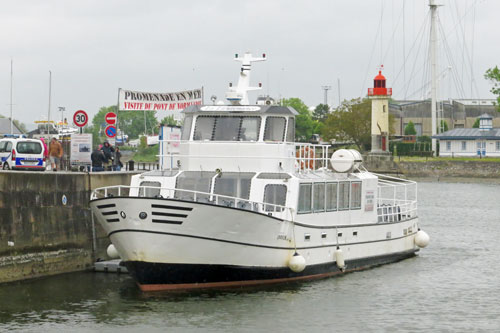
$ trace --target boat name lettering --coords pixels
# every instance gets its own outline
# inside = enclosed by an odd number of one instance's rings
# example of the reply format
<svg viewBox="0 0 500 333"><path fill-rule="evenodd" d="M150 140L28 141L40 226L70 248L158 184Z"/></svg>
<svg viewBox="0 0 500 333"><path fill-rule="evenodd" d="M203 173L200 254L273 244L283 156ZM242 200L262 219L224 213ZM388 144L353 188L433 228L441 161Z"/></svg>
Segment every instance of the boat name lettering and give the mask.
<svg viewBox="0 0 500 333"><path fill-rule="evenodd" d="M260 111L261 108L256 106L230 106L226 105L224 106L204 106L199 109L202 111L241 111L239 112L248 111Z"/></svg>

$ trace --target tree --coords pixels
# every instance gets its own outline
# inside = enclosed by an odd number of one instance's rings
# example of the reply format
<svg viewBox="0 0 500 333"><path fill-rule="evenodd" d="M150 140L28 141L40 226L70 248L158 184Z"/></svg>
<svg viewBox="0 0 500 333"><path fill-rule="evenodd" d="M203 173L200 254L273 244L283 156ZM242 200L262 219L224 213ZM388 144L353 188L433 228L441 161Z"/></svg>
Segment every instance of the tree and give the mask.
<svg viewBox="0 0 500 333"><path fill-rule="evenodd" d="M411 120L407 125L404 130L404 134L407 135L416 135L417 133L413 122Z"/></svg>
<svg viewBox="0 0 500 333"><path fill-rule="evenodd" d="M356 98L349 101L344 101L337 109L337 110L329 114L322 129L322 136L325 141L335 140L347 142L353 142L357 146L359 150L364 150L371 144L371 100Z"/></svg>
<svg viewBox="0 0 500 333"><path fill-rule="evenodd" d="M493 68L491 68L487 70L484 76L486 79L490 81L493 85L493 86L490 91L491 92L496 95L497 95L497 100L498 104L497 111L499 111L500 113L500 70L497 65Z"/></svg>
<svg viewBox="0 0 500 333"><path fill-rule="evenodd" d="M119 130L128 135L130 139L135 139L139 137L139 135L144 133L146 129L149 134L153 133L158 134L158 122L155 116L156 112L154 111L120 111L118 114L118 126ZM105 115L109 112L113 112L116 113L117 107L115 105L107 107L102 107L92 120L92 126L85 131L93 134L93 139L95 143L106 141L104 130L108 125L104 119ZM146 126L144 125L146 120Z"/></svg>
<svg viewBox="0 0 500 333"><path fill-rule="evenodd" d="M324 122L326 119L328 115L329 111L329 106L325 104L320 104L318 105L317 105L313 112L312 118L317 121Z"/></svg>
<svg viewBox="0 0 500 333"><path fill-rule="evenodd" d="M180 124L176 121L172 115L170 115L165 117L160 121L160 125L161 124L168 126L180 126Z"/></svg>
<svg viewBox="0 0 500 333"><path fill-rule="evenodd" d="M449 130L448 125L446 121L442 119L441 118L440 125L440 126L442 130L442 132L445 132ZM441 131L437 130L437 134L438 133Z"/></svg>
<svg viewBox="0 0 500 333"><path fill-rule="evenodd" d="M296 124L295 137L296 141L303 142L307 142L311 137L318 125L317 122L312 119L311 113L306 105L298 98L291 98L289 99L285 99L282 101L282 105L292 107L299 113L295 118Z"/></svg>
<svg viewBox="0 0 500 333"><path fill-rule="evenodd" d="M479 128L480 124L480 120L481 119L477 118L474 123L472 127L473 128Z"/></svg>

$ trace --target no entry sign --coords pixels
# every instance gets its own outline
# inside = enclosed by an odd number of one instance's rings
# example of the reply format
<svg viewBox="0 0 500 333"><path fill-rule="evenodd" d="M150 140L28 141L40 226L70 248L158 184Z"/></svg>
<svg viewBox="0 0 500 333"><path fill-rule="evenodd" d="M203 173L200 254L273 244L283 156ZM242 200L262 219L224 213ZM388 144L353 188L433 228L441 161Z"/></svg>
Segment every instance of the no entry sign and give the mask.
<svg viewBox="0 0 500 333"><path fill-rule="evenodd" d="M107 124L112 125L116 124L117 118L116 114L113 112L108 112L105 116L105 120Z"/></svg>
<svg viewBox="0 0 500 333"><path fill-rule="evenodd" d="M86 125L88 121L88 116L86 112L82 110L79 110L74 113L73 120L74 124L79 127L82 127Z"/></svg>
<svg viewBox="0 0 500 333"><path fill-rule="evenodd" d="M105 128L105 132L106 136L110 138L114 138L116 135L116 131L117 133L116 127L114 125L110 125Z"/></svg>

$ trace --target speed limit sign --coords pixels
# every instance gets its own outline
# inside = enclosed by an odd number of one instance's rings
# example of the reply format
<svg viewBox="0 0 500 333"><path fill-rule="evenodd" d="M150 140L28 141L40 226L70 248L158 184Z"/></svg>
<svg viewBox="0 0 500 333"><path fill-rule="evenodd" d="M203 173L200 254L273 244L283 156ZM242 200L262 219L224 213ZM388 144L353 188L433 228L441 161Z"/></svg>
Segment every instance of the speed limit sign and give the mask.
<svg viewBox="0 0 500 333"><path fill-rule="evenodd" d="M82 110L79 110L74 113L73 120L74 124L79 127L82 127L86 125L88 121L88 116L86 112Z"/></svg>

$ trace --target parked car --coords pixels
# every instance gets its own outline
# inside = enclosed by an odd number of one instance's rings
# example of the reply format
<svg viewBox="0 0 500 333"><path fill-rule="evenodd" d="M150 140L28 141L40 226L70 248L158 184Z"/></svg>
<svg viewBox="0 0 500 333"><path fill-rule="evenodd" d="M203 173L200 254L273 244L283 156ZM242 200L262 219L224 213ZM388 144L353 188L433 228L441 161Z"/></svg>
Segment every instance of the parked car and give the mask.
<svg viewBox="0 0 500 333"><path fill-rule="evenodd" d="M44 157L44 149L41 140L36 139L18 138L4 138L0 140L0 160L2 169L7 170L13 169L26 170L40 170L42 171L46 169L46 160Z"/></svg>

